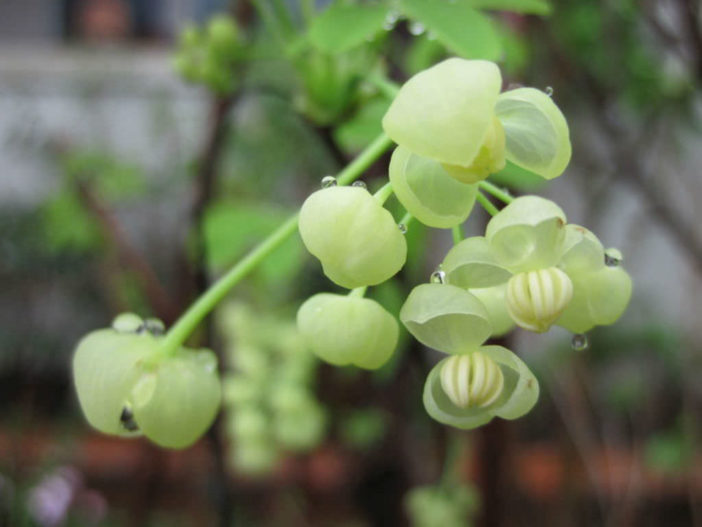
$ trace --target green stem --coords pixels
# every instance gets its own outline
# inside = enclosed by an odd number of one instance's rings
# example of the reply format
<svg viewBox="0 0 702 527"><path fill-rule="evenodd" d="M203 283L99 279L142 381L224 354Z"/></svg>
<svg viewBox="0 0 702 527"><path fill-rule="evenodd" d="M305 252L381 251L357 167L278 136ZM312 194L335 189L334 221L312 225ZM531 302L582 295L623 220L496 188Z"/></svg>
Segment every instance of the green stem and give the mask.
<svg viewBox="0 0 702 527"><path fill-rule="evenodd" d="M407 229L408 228L410 223L414 218L409 212L406 212L399 222L400 225L404 225Z"/></svg>
<svg viewBox="0 0 702 527"><path fill-rule="evenodd" d="M380 74L371 74L367 79L367 81L376 86L382 94L386 96L389 99L394 99L397 95L400 89L400 86L387 78Z"/></svg>
<svg viewBox="0 0 702 527"><path fill-rule="evenodd" d="M461 242L464 238L462 230L461 225L457 225L452 228L452 236L454 245L456 245Z"/></svg>
<svg viewBox="0 0 702 527"><path fill-rule="evenodd" d="M485 181L480 181L479 184L480 189L488 193L507 204L511 203L514 199L509 193L501 189L492 183Z"/></svg>
<svg viewBox="0 0 702 527"><path fill-rule="evenodd" d="M354 289L349 292L347 296L352 297L363 298L366 292L367 288L367 286L362 286L364 287L359 287Z"/></svg>
<svg viewBox="0 0 702 527"><path fill-rule="evenodd" d="M499 211L480 191L477 195L477 200L483 207L491 216L495 216Z"/></svg>
<svg viewBox="0 0 702 527"><path fill-rule="evenodd" d="M373 196L381 205L385 203L390 196L392 195L393 191L391 183L387 182L386 184L373 194Z"/></svg>
<svg viewBox="0 0 702 527"><path fill-rule="evenodd" d="M162 343L161 348L166 354L174 352L189 336L210 311L226 296L228 292L261 263L268 256L286 240L296 232L298 224L298 213L297 212L279 227L220 278L191 305L187 310L175 323L167 333ZM382 134L337 175L337 184L342 185L349 184L360 176L376 159L388 149L392 142L385 134Z"/></svg>

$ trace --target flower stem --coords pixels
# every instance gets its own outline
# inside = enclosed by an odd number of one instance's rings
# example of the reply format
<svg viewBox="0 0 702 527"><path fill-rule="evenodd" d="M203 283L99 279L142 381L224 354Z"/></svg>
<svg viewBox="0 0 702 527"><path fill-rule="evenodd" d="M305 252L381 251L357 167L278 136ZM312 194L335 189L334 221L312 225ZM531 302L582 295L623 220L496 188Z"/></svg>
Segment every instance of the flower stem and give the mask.
<svg viewBox="0 0 702 527"><path fill-rule="evenodd" d="M479 191L477 195L477 200L481 205L491 216L495 216L500 211L485 197L486 196Z"/></svg>
<svg viewBox="0 0 702 527"><path fill-rule="evenodd" d="M454 245L456 245L462 241L463 239L463 234L462 230L461 225L457 225L452 228L452 236Z"/></svg>
<svg viewBox="0 0 702 527"><path fill-rule="evenodd" d="M165 353L173 353L189 336L210 311L225 297L227 293L254 269L297 230L299 213L295 213L264 240L245 256L198 298L176 322L167 333L161 346ZM337 175L337 184L345 185L354 181L381 155L388 149L392 142L385 134L381 134L362 152Z"/></svg>
<svg viewBox="0 0 702 527"><path fill-rule="evenodd" d="M381 205L385 203L390 196L392 195L393 191L391 183L387 182L386 184L373 194L373 196Z"/></svg>
<svg viewBox="0 0 702 527"><path fill-rule="evenodd" d="M479 184L480 189L488 193L507 204L511 203L514 199L509 193L501 189L497 186L487 181L480 181Z"/></svg>

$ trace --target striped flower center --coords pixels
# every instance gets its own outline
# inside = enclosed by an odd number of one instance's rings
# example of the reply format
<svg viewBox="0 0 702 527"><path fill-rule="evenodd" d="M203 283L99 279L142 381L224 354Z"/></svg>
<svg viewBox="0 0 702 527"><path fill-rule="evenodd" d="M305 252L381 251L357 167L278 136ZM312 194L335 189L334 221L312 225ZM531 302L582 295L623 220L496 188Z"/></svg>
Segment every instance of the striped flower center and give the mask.
<svg viewBox="0 0 702 527"><path fill-rule="evenodd" d="M562 271L554 266L546 269L524 272L515 275L508 281L506 298L509 314L519 326L531 331L544 332L559 318L572 298L573 288L570 278Z"/></svg>
<svg viewBox="0 0 702 527"><path fill-rule="evenodd" d="M460 408L481 407L486 407L495 402L502 392L504 384L503 374L497 363L479 351L464 355L456 355L446 360L441 370L441 387L453 404Z"/></svg>

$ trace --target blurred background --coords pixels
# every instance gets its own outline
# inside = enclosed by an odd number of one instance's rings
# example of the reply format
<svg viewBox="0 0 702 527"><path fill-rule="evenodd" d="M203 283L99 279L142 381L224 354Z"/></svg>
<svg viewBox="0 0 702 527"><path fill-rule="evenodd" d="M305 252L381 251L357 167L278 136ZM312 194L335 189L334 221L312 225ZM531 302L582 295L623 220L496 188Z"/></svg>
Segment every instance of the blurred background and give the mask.
<svg viewBox="0 0 702 527"><path fill-rule="evenodd" d="M509 0L367 2L367 16L332 17L327 2L298 0L1 0L0 5L0 487L0 525L47 526L331 525L508 526L702 526L702 458L698 448L702 410L702 230L701 129L702 34L699 4L693 0ZM389 103L387 80L399 82L451 54L499 61L506 86L531 85L550 93L569 120L574 156L564 176L545 186L527 174L504 172L494 179L517 194L536 192L559 202L571 220L595 231L606 247L619 247L634 282L634 298L618 324L591 332L587 351L573 349L570 335L556 328L542 336L516 331L504 341L535 371L543 389L536 409L516 422L496 421L476 431L460 432L433 423L421 405L422 384L437 356L404 335L393 363L374 373L320 365L300 342L293 323L296 309L311 293L334 289L294 238L233 292L194 340L218 351L226 384L223 413L207 436L187 451L162 451L144 440L109 439L92 431L82 417L71 385L71 355L78 338L126 310L172 322L204 287L293 212L326 174L334 174L380 133L380 119ZM396 314L412 285L426 281L451 244L450 233L413 224L407 233L411 258L400 276L368 293ZM379 187L387 173L387 155L363 176L369 187ZM488 218L476 208L464 230L479 234ZM237 23L223 37L209 20L217 14ZM218 37L227 43L224 54L212 47Z"/></svg>

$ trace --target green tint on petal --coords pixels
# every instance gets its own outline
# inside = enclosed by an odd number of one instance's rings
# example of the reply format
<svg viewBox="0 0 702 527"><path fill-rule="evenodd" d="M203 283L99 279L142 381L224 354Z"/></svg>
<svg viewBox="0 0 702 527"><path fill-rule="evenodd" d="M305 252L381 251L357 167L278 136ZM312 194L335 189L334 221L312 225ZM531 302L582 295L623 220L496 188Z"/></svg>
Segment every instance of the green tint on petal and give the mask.
<svg viewBox="0 0 702 527"><path fill-rule="evenodd" d="M130 391L141 374L137 365L140 361L153 353L157 348L157 340L149 335L138 335L120 334L111 329L102 329L90 333L79 342L73 358L73 371L74 381L80 405L87 420L92 426L103 433L117 435L139 435L127 430L120 421L123 409L129 403Z"/></svg>
<svg viewBox="0 0 702 527"><path fill-rule="evenodd" d="M585 228L575 224L568 224L565 228L565 238L561 260L559 266L568 273L586 271L593 271L602 267L604 260L604 249L600 241L592 232Z"/></svg>
<svg viewBox="0 0 702 527"><path fill-rule="evenodd" d="M377 200L363 188L342 186L323 189L310 195L301 208L299 222L299 230L306 248L321 261L325 275L339 285L350 289L384 282L398 272L405 263L407 251L406 241L391 214L379 204Z"/></svg>
<svg viewBox="0 0 702 527"><path fill-rule="evenodd" d="M145 436L158 445L170 448L184 448L194 443L207 430L214 420L221 402L221 387L217 371L217 358L210 350L200 350L196 351L181 349L177 353L141 370L141 374L131 393L133 411L135 420Z"/></svg>
<svg viewBox="0 0 702 527"><path fill-rule="evenodd" d="M505 379L504 397L495 411L496 415L502 418L511 420L521 417L530 411L537 402L539 395L539 383L533 374L522 360L516 354L501 346L490 345L481 347L480 351L502 366Z"/></svg>
<svg viewBox="0 0 702 527"><path fill-rule="evenodd" d="M487 226L485 236L490 246L491 252L499 263L514 273L533 270L555 266L561 257L565 234L566 217L561 208L552 201L536 196L524 196L515 199L490 220Z"/></svg>
<svg viewBox="0 0 702 527"><path fill-rule="evenodd" d="M413 289L404 304L400 312L400 319L414 337L426 346L446 353L459 354L473 351L490 336L491 330L486 309L478 299L463 289L448 284L422 284Z"/></svg>
<svg viewBox="0 0 702 527"><path fill-rule="evenodd" d="M492 287L483 288L469 289L469 292L478 298L485 306L492 329L491 336L496 337L503 336L515 327L515 321L510 317L506 302L506 294L507 284L503 283Z"/></svg>
<svg viewBox="0 0 702 527"><path fill-rule="evenodd" d="M546 93L533 88L520 88L502 93L498 98L495 111L505 130L506 142L506 158L514 164L538 174L546 179L552 179L562 174L570 161L571 153L568 125L560 110Z"/></svg>
<svg viewBox="0 0 702 527"><path fill-rule="evenodd" d="M414 154L402 146L398 146L393 153L389 168L389 175L394 193L409 213L422 223L434 228L450 228L464 222L472 210L477 194L477 186L462 183L449 176L441 164L431 159Z"/></svg>
<svg viewBox="0 0 702 527"><path fill-rule="evenodd" d="M502 82L499 70L494 63L481 60L469 60L450 58L413 76L403 85L383 119L383 129L395 142L417 154L443 163L467 167L472 164L486 138L494 115L494 109Z"/></svg>
<svg viewBox="0 0 702 527"><path fill-rule="evenodd" d="M627 272L622 267L608 267L603 265L598 271L589 272L569 273L573 286L573 297L570 303L556 323L561 326L575 333L583 333L598 325L608 325L613 323L622 315L629 303L632 291L632 282Z"/></svg>
<svg viewBox="0 0 702 527"><path fill-rule="evenodd" d="M394 317L375 301L370 299L326 293L320 293L308 299L299 309L297 315L297 323L301 334L310 348L319 358L337 366L352 365L367 369L377 369L387 362L396 348L399 332L398 324Z"/></svg>
<svg viewBox="0 0 702 527"><path fill-rule="evenodd" d="M465 289L489 287L506 282L512 276L510 272L498 264L490 251L490 247L484 237L477 236L464 239L453 247L447 254L440 267L446 274L449 283Z"/></svg>

